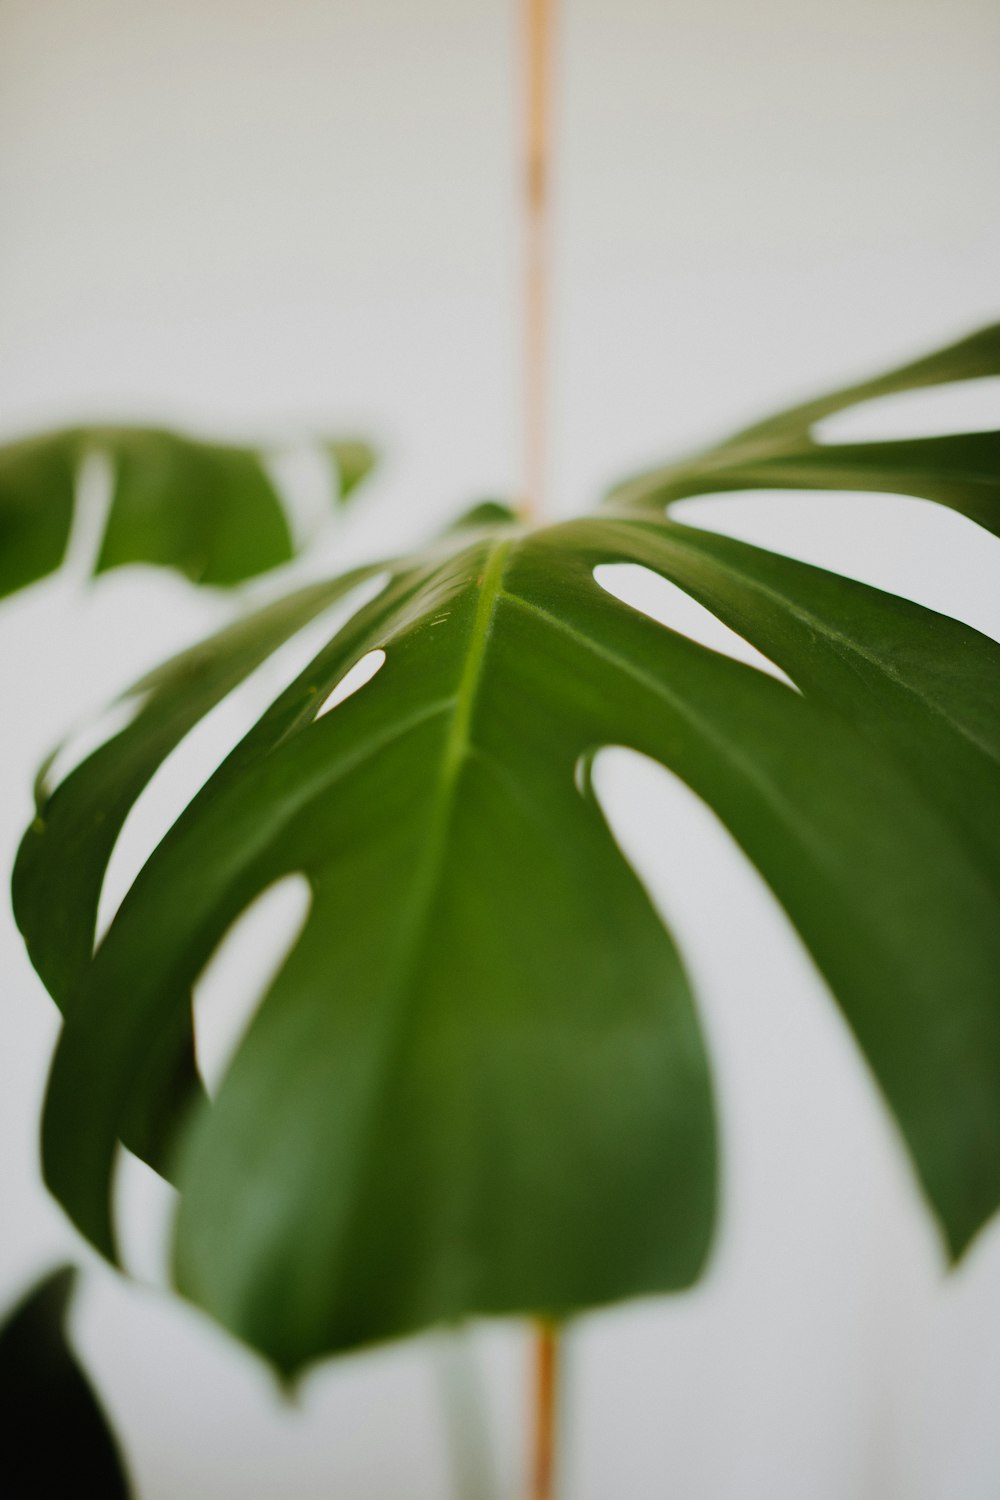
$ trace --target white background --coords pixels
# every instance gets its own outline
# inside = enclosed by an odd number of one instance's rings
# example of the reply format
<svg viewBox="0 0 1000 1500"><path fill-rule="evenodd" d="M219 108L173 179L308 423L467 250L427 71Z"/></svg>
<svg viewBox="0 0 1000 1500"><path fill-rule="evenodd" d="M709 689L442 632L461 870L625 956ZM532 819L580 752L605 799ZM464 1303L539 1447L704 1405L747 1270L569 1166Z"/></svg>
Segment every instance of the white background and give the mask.
<svg viewBox="0 0 1000 1500"><path fill-rule="evenodd" d="M222 435L368 428L388 450L381 478L322 556L351 557L421 533L471 499L511 492L518 475L515 24L508 0L170 0L0 0L0 434L88 416L176 421ZM782 403L918 353L999 315L1000 14L993 0L563 0L559 81L551 509L586 507L606 482ZM720 1080L726 1143L726 1210L709 1279L695 1295L585 1319L571 1339L565 1436L564 1500L864 1500L985 1500L1000 1493L1000 1230L988 1228L950 1279L899 1144L824 990L781 914L712 818L664 772L618 755L603 766L601 786L618 832L677 930L699 986ZM196 1315L93 1267L78 1307L76 1335L122 1432L143 1500L350 1496L355 1500L440 1500L451 1493L440 1393L449 1360L465 1382L470 1350L428 1339L320 1369L296 1409L281 1409L262 1366ZM83 536L70 571L3 610L2 849L6 868L29 812L29 773L54 740L150 663L222 617L228 606L150 570L82 586ZM697 502L699 520L884 585L1000 634L995 582L998 544L958 517L906 499L782 495ZM84 1253L38 1184L34 1131L55 1018L5 916L0 934L3 993L0 1291L5 1301L55 1258ZM480 1330L470 1349L487 1388L497 1480L460 1500L513 1500L519 1487L522 1334L506 1326ZM869 416L864 432L940 430L964 417L995 426L1000 400L990 386ZM265 932L230 958L249 986ZM172 805L166 782L135 847Z"/></svg>

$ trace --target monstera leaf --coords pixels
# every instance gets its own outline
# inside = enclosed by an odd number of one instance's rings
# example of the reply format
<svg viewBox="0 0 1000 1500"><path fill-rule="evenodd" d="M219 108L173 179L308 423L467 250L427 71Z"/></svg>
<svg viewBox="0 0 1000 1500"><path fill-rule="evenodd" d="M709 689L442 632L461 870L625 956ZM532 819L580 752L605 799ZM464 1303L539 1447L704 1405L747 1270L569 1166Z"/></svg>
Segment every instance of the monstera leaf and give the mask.
<svg viewBox="0 0 1000 1500"><path fill-rule="evenodd" d="M261 450L199 441L162 430L122 427L100 427L67 430L22 440L0 448L0 597L54 572L65 554L72 524L79 468L87 454L100 453L109 458L114 475L112 501L96 565L98 573L130 562L169 566L198 584L232 585L290 560L295 550L288 520ZM339 497L344 500L371 468L375 458L367 444L353 440L323 444L336 470Z"/></svg>
<svg viewBox="0 0 1000 1500"><path fill-rule="evenodd" d="M589 765L602 745L630 746L670 767L713 809L763 875L802 936L896 1118L930 1205L955 1256L1000 1203L1000 646L960 623L857 582L667 519L667 498L749 483L796 446L795 486L844 484L843 449L821 449L808 434L817 416L873 393L996 371L1000 341L994 330L900 373L780 419L696 462L629 483L592 517L532 530L499 506L482 507L422 553L380 564L381 584L220 766L149 859L92 957L93 918L103 870L125 812L178 737L271 649L364 575L321 584L241 623L147 679L134 721L41 801L15 872L16 911L36 964L66 1010L43 1122L46 1178L77 1224L109 1256L116 1250L109 1186L119 1138L166 1165L180 1193L174 1256L178 1286L287 1373L324 1354L473 1313L537 1312L552 1317L622 1297L684 1287L700 1274L716 1210L716 1127L709 1065L692 990L676 945L614 841L590 788ZM256 1013L213 1102L175 1085L192 1055L190 990L226 932L262 891L293 872L307 877L312 903L302 933ZM624 560L674 581L781 667L795 687L654 623L598 587L594 567ZM867 445L850 478L940 499L987 521L998 476L948 454L985 451L978 436L931 448L926 470L888 444ZM363 658L382 664L365 686L330 708L333 691ZM770 459L737 458L752 440Z"/></svg>
<svg viewBox="0 0 1000 1500"><path fill-rule="evenodd" d="M4 1441L0 1461L0 1490L11 1500L45 1500L56 1495L91 1494L105 1500L124 1500L131 1493L114 1438L86 1378L67 1342L64 1324L75 1276L73 1268L65 1267L46 1277L13 1312L0 1330L0 1406L4 1419Z"/></svg>

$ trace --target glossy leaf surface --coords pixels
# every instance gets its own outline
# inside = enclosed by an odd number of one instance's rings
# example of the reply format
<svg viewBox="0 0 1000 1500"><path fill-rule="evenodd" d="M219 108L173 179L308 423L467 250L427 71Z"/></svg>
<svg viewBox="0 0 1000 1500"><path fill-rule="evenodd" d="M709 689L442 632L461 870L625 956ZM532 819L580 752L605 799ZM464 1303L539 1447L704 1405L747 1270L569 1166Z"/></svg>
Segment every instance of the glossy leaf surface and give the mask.
<svg viewBox="0 0 1000 1500"><path fill-rule="evenodd" d="M43 1138L48 1181L76 1221L107 1254L115 1250L109 1191L117 1139L151 1108L181 1196L174 1257L180 1288L288 1372L323 1354L472 1313L567 1312L622 1297L683 1287L698 1275L710 1245L717 1191L715 1106L696 1006L676 944L617 847L589 789L589 762L603 745L625 745L665 764L714 810L774 890L820 969L894 1115L948 1244L957 1255L1000 1202L1000 646L957 622L859 583L666 519L652 482L591 517L529 532L496 505L479 510L422 554L384 566L385 583L279 698L213 776L147 862L92 961L85 952L108 842L92 820L104 800L118 817L197 711L175 663L129 727L44 800L20 855L16 907L39 967L64 986L66 1021L50 1083ZM170 1085L190 1036L190 989L227 931L260 893L290 873L306 876L313 900L305 926L254 1018L215 1100L183 1107ZM783 669L795 687L708 649L619 603L595 582L595 567L637 562L679 585ZM206 644L199 659L207 706L313 604L302 596ZM348 670L375 651L385 656L373 680L328 712L327 701ZM934 368L978 374L985 339ZM50 917L54 894L75 956L69 973Z"/></svg>
<svg viewBox="0 0 1000 1500"><path fill-rule="evenodd" d="M76 1273L65 1267L47 1277L13 1310L0 1330L0 1410L3 1414L4 1440L0 1454L0 1492L11 1500L49 1500L53 1496L84 1495L100 1496L102 1500L123 1500L131 1493L116 1444L105 1417L66 1338L65 1319Z"/></svg>
<svg viewBox="0 0 1000 1500"><path fill-rule="evenodd" d="M70 539L80 467L88 454L101 454L112 465L112 501L95 565L97 573L133 562L171 567L196 583L224 586L236 584L290 560L296 550L282 500L269 473L264 450L201 441L163 430L131 427L98 427L65 430L0 446L0 597L51 574L61 563ZM338 496L343 501L371 469L375 457L369 445L354 440L323 444L335 471Z"/></svg>

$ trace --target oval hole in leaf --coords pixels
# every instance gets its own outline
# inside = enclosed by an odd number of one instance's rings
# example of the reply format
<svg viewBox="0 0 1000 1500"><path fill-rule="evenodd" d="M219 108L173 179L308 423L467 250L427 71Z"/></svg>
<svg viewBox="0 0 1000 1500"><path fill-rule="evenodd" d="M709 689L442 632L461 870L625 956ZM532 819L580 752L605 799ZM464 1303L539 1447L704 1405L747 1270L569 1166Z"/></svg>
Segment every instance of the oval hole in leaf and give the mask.
<svg viewBox="0 0 1000 1500"><path fill-rule="evenodd" d="M759 872L711 808L672 771L633 750L613 745L600 750L592 766L595 794L617 842L678 942L693 983L710 1048L723 1141L723 1177L715 1258L700 1296L743 1266L759 1285L807 1279L819 1300L848 1294L857 1269L882 1256L889 1267L900 1244L918 1244L928 1266L940 1264L936 1231L922 1212L921 1197L902 1139L856 1043L798 933Z"/></svg>
<svg viewBox="0 0 1000 1500"><path fill-rule="evenodd" d="M63 741L46 764L40 778L42 790L48 797L81 764L92 754L130 726L141 711L148 697L147 693L131 694L112 703L95 719L80 726Z"/></svg>
<svg viewBox="0 0 1000 1500"><path fill-rule="evenodd" d="M129 812L109 862L102 888L97 925L98 941L103 936L134 879L161 839L215 770L267 708L296 679L341 626L385 587L389 575L381 574L363 584L304 626L213 708L164 760Z"/></svg>
<svg viewBox="0 0 1000 1500"><path fill-rule="evenodd" d="M948 615L1000 640L1000 592L996 587L1000 541L944 506L902 495L853 490L828 491L760 489L687 498L670 507L673 518L706 531L728 536L849 577Z"/></svg>
<svg viewBox="0 0 1000 1500"><path fill-rule="evenodd" d="M170 1289L169 1256L170 1231L178 1199L177 1192L165 1178L119 1143L117 1148L112 1183L113 1212L123 1268L136 1280L163 1290Z"/></svg>
<svg viewBox="0 0 1000 1500"><path fill-rule="evenodd" d="M358 691L374 678L386 660L386 652L379 647L363 655L344 675L324 701L316 713L315 718L320 718Z"/></svg>
<svg viewBox="0 0 1000 1500"><path fill-rule="evenodd" d="M722 654L764 671L793 688L791 681L781 669L680 587L649 568L633 563L599 564L594 570L595 582L609 594L654 620Z"/></svg>
<svg viewBox="0 0 1000 1500"><path fill-rule="evenodd" d="M329 459L319 444L311 441L282 446L272 453L261 453L261 463L277 491L297 549L303 548L334 515L336 499L335 480Z"/></svg>
<svg viewBox="0 0 1000 1500"><path fill-rule="evenodd" d="M1000 429L1000 375L950 384L896 393L860 403L821 420L812 429L813 440L826 445L885 441L949 435Z"/></svg>
<svg viewBox="0 0 1000 1500"><path fill-rule="evenodd" d="M302 933L312 900L311 886L303 874L291 874L276 882L259 895L226 932L194 987L195 1044L199 1070L210 1096L215 1094L254 1014Z"/></svg>
<svg viewBox="0 0 1000 1500"><path fill-rule="evenodd" d="M111 509L115 482L115 467L109 454L102 448L92 448L85 453L76 474L73 517L64 565L77 579L89 580L94 574Z"/></svg>

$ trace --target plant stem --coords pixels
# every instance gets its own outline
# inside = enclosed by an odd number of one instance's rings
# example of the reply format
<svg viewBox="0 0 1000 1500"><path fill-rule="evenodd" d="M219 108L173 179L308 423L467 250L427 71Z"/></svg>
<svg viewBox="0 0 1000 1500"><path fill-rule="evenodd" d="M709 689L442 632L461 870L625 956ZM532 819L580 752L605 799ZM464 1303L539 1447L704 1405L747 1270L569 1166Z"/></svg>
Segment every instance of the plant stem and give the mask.
<svg viewBox="0 0 1000 1500"><path fill-rule="evenodd" d="M557 1330L552 1323L538 1321L533 1326L533 1349L534 1379L529 1500L555 1500L555 1481L557 1434L558 1376L559 1347Z"/></svg>
<svg viewBox="0 0 1000 1500"><path fill-rule="evenodd" d="M543 505L546 461L546 376L548 333L548 222L551 92L551 49L554 0L524 0L525 83L525 136L524 140L525 210L523 422L524 466L521 513L528 521L537 517Z"/></svg>
<svg viewBox="0 0 1000 1500"><path fill-rule="evenodd" d="M486 1395L479 1365L468 1328L448 1332L440 1337L436 1351L436 1368L439 1379L448 1439L448 1450L452 1476L452 1492L456 1500L497 1500L496 1465L489 1425Z"/></svg>
<svg viewBox="0 0 1000 1500"><path fill-rule="evenodd" d="M525 209L524 223L523 482L520 511L526 521L538 519L545 497L548 323L549 166L551 147L551 52L555 0L522 0L524 36L525 133L524 137ZM533 1329L533 1401L529 1474L530 1500L553 1500L557 1428L557 1387L558 1337L554 1325L539 1319Z"/></svg>

